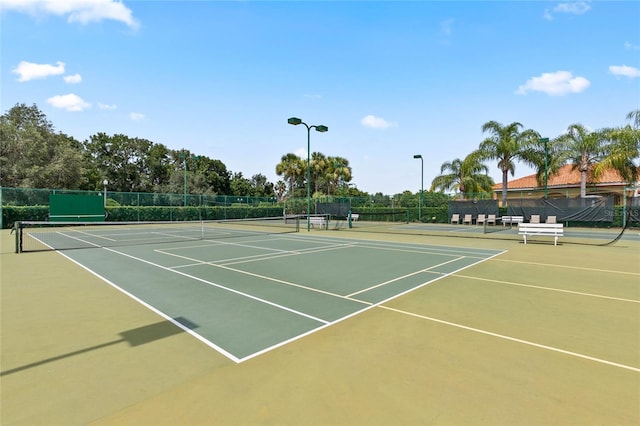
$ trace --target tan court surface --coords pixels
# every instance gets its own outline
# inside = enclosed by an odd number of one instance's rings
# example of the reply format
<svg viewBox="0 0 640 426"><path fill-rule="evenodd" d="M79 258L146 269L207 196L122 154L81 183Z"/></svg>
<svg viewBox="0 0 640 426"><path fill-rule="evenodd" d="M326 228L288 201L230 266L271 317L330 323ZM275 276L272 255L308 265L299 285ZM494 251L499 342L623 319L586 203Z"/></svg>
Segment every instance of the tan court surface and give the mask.
<svg viewBox="0 0 640 426"><path fill-rule="evenodd" d="M1 353L1 425L120 425L519 425L640 425L640 241L622 241L609 247L520 243L515 241L472 240L430 237L429 244L497 248L505 253L238 365L54 251L13 255L13 241L8 231L2 231L0 262ZM392 238L396 241L425 242L425 237L361 235L357 238ZM345 232L324 231L313 235L345 236Z"/></svg>

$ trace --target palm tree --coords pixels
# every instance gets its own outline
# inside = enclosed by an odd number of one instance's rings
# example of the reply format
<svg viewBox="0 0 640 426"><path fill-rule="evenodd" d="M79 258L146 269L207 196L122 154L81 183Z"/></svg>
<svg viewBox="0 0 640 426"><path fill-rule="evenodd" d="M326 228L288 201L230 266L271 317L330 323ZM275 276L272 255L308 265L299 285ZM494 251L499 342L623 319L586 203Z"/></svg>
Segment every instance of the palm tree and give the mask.
<svg viewBox="0 0 640 426"><path fill-rule="evenodd" d="M481 143L478 152L478 154L481 160L497 160L498 166L502 173L502 206L506 205L507 199L507 194L508 172L513 176L515 171L515 162L519 160L527 164L535 166L536 157L534 148L538 142L540 135L536 132L530 129L519 131L523 126L520 122L514 122L505 126L495 121L489 121L482 126L483 133L489 132L490 136Z"/></svg>
<svg viewBox="0 0 640 426"><path fill-rule="evenodd" d="M635 162L640 156L640 110L631 111L627 116L627 120L633 120L632 123L620 128L604 129L603 133L608 142L604 148L604 155L601 161L594 169L594 176L598 176L605 170L609 168L617 170L620 174L628 183L633 184L638 181L638 167Z"/></svg>
<svg viewBox="0 0 640 426"><path fill-rule="evenodd" d="M536 179L539 187L543 187L545 184L545 177L549 177L557 173L567 160L566 152L562 149L558 137L549 141L546 147L544 143L540 142L536 145L527 149L527 157L533 160L536 171Z"/></svg>
<svg viewBox="0 0 640 426"><path fill-rule="evenodd" d="M284 201L284 195L286 191L286 185L284 181L280 180L275 184L274 191L278 199L278 201Z"/></svg>
<svg viewBox="0 0 640 426"><path fill-rule="evenodd" d="M283 175L289 182L289 188L288 195L293 197L295 186L295 181L304 175L306 169L302 159L293 153L289 153L281 157L281 162L276 167L276 174L279 176Z"/></svg>
<svg viewBox="0 0 640 426"><path fill-rule="evenodd" d="M340 157L329 157L327 161L328 166L325 173L325 178L327 185L327 195L331 195L331 187L335 188L334 193L337 192L340 182L349 182L352 178L352 170L347 159Z"/></svg>
<svg viewBox="0 0 640 426"><path fill-rule="evenodd" d="M314 186L314 193L318 192L320 184L321 177L326 169L328 165L326 156L319 152L314 152L311 154L310 165L310 173L311 181Z"/></svg>
<svg viewBox="0 0 640 426"><path fill-rule="evenodd" d="M566 134L562 135L557 139L560 146L566 153L566 156L573 165L572 169L580 172L581 176L580 193L583 199L586 195L586 185L588 178L593 166L598 163L604 158L604 154L606 150L606 132L602 131L591 131L581 124L573 124L568 127Z"/></svg>
<svg viewBox="0 0 640 426"><path fill-rule="evenodd" d="M487 175L488 171L488 167L481 162L477 151L467 156L464 160L456 159L450 162L443 163L441 167L441 175L436 176L433 180L431 186L431 191L438 190L442 191L447 190L458 190L464 201L466 193L491 192L494 183L492 178ZM443 174L448 171L449 173Z"/></svg>

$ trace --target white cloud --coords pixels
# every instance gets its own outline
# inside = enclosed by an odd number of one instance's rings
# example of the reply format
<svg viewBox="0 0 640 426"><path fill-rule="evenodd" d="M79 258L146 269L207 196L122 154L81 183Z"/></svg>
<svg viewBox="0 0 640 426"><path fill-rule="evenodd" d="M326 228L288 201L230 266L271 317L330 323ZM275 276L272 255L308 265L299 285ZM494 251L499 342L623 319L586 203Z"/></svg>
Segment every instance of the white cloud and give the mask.
<svg viewBox="0 0 640 426"><path fill-rule="evenodd" d="M589 1L577 1L575 2L569 2L561 3L557 4L554 8L550 9L545 9L544 14L544 18L548 20L553 20L553 14L565 13L577 15L581 15L585 13L591 9Z"/></svg>
<svg viewBox="0 0 640 426"><path fill-rule="evenodd" d="M624 65L618 66L611 65L613 66L609 66L609 71L613 74L617 76L622 76L632 78L640 77L640 69L633 67L628 66Z"/></svg>
<svg viewBox="0 0 640 426"><path fill-rule="evenodd" d="M102 110L107 110L111 111L117 109L117 105L113 104L114 105L105 104L98 102L97 107Z"/></svg>
<svg viewBox="0 0 640 426"><path fill-rule="evenodd" d="M60 95L54 96L48 99L47 98L47 102L54 107L64 109L68 111L81 111L85 109L90 108L91 104L86 102L81 98L74 94L68 94L66 95Z"/></svg>
<svg viewBox="0 0 640 426"><path fill-rule="evenodd" d="M144 119L145 117L144 113L132 112L129 114L130 119L135 121L139 121Z"/></svg>
<svg viewBox="0 0 640 426"><path fill-rule="evenodd" d="M523 96L529 92L542 92L552 96L560 96L572 93L579 93L585 90L590 86L590 82L586 78L578 76L574 77L572 73L568 71L559 71L551 73L544 73L540 76L531 78L523 85L521 85L515 93Z"/></svg>
<svg viewBox="0 0 640 426"><path fill-rule="evenodd" d="M640 45L635 45L630 42L625 42L624 45L625 49L628 50L640 50Z"/></svg>
<svg viewBox="0 0 640 426"><path fill-rule="evenodd" d="M29 14L35 16L48 15L63 16L67 16L67 21L71 23L78 22L85 25L94 22L99 22L103 20L114 20L124 23L131 28L137 28L140 24L132 17L132 11L124 5L121 1L113 0L2 0L1 7L4 10L9 10Z"/></svg>
<svg viewBox="0 0 640 426"><path fill-rule="evenodd" d="M591 9L591 7L587 1L579 1L575 2L560 3L554 7L553 11L557 13L567 13L571 14L580 15L585 13Z"/></svg>
<svg viewBox="0 0 640 426"><path fill-rule="evenodd" d="M64 74L65 70L65 64L62 62L57 62L56 65L31 63L26 61L21 61L16 68L12 70L12 73L19 75L18 80L19 82L23 82L35 79L44 78L53 75L57 75Z"/></svg>
<svg viewBox="0 0 640 426"><path fill-rule="evenodd" d="M361 124L366 127L374 128L379 129L384 129L397 126L397 123L387 121L383 118L372 115L367 115L361 119Z"/></svg>
<svg viewBox="0 0 640 426"><path fill-rule="evenodd" d="M69 84L76 84L81 82L82 80L82 78L80 74L73 74L75 75L71 75L65 76L63 77L64 81Z"/></svg>

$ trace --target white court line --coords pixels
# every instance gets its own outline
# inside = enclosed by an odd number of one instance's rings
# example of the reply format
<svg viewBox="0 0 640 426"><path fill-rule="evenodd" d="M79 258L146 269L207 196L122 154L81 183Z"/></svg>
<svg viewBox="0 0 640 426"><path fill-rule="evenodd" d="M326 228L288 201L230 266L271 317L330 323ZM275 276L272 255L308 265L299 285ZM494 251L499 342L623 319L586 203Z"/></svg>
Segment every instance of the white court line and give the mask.
<svg viewBox="0 0 640 426"><path fill-rule="evenodd" d="M425 254L430 254L444 256L451 256L463 254L464 253L445 250L431 249L405 249L399 248L381 247L364 244L359 244L359 248L360 247L378 250L382 250L404 252L410 253ZM465 254L466 257L480 258L485 259L486 255L473 253L471 254Z"/></svg>
<svg viewBox="0 0 640 426"><path fill-rule="evenodd" d="M462 275L454 274L454 276L468 279L491 282L515 286L532 288L544 290L573 294L584 296L600 298L635 303L640 303L640 300L635 300L595 294L575 291L559 289L547 287L524 284L498 280L475 277Z"/></svg>
<svg viewBox="0 0 640 426"><path fill-rule="evenodd" d="M80 238L65 234L64 232L59 232L59 231L55 233L57 233L65 237L79 241L85 244L87 244L96 247L100 247L100 245L87 241L84 240Z"/></svg>
<svg viewBox="0 0 640 426"><path fill-rule="evenodd" d="M212 266L217 267L242 274L247 275L266 280L271 281L306 290L342 299L346 299L358 303L371 304L368 302L356 299L352 299L348 296L341 295L312 287L310 287L295 283L275 278L254 273L233 268L223 265L212 263L206 263Z"/></svg>
<svg viewBox="0 0 640 426"><path fill-rule="evenodd" d="M598 358L549 346L492 332L471 327L434 318L393 308L380 305L380 308L386 309L392 311L406 315L435 322L470 331L503 339L543 349L568 355L584 359L629 370L640 373L640 368L605 360Z"/></svg>
<svg viewBox="0 0 640 426"><path fill-rule="evenodd" d="M282 305L277 304L261 298L233 289L224 286L204 279L151 262L144 259L115 250L110 248L104 247L105 250L145 263L163 270L168 271L205 284L225 290L230 292L277 308L283 310L287 311L299 316L305 317L324 324L328 323L328 321L321 319L287 307Z"/></svg>
<svg viewBox="0 0 640 426"><path fill-rule="evenodd" d="M232 354L202 336L166 314L160 310L151 305L129 292L120 287L103 276L94 271L60 251L58 253L82 268L105 282L109 285L131 298L153 312L170 322L184 331L231 360L237 363L241 362L241 360ZM117 253L117 251L111 250Z"/></svg>
<svg viewBox="0 0 640 426"><path fill-rule="evenodd" d="M487 249L484 251L481 249L474 250L467 247L440 246L436 245L413 243L389 243L366 240L356 240L349 238L327 237L310 237L302 236L300 237L294 237L296 241L303 239L307 241L316 242L331 240L357 242L360 247L367 247L376 248L380 247L400 250L400 251L409 249L418 253L424 253L447 254L450 252L455 255L461 255L461 254L485 258L495 255L497 250ZM291 236L283 239L293 239ZM502 250L500 253L504 253Z"/></svg>
<svg viewBox="0 0 640 426"><path fill-rule="evenodd" d="M86 235L91 237L104 239L106 240L113 241L117 241L114 239L99 235L97 235L84 231L77 229L73 229L75 230L70 230L70 232L75 232ZM61 232L59 232L66 236L68 236Z"/></svg>
<svg viewBox="0 0 640 426"><path fill-rule="evenodd" d="M383 282L347 295L346 297L351 297L388 284L398 281L402 279L410 277L421 273L428 272L432 269L436 268L455 261L466 258L463 256L456 258L432 266L428 268L422 269L393 279Z"/></svg>
<svg viewBox="0 0 640 426"><path fill-rule="evenodd" d="M216 261L206 261L161 250L153 250L159 253L191 261L194 263L183 265L174 266L170 268L182 268L206 264L217 266L221 264L227 265L240 264L257 261L268 260L284 257L294 256L324 251L351 247L353 245L337 245L331 247L313 248L291 251L277 250L283 253L273 254L275 253L267 253L236 258L215 260Z"/></svg>
<svg viewBox="0 0 640 426"><path fill-rule="evenodd" d="M640 276L640 273L636 272L632 272L613 270L600 269L575 266L558 264L541 263L525 261L520 261L505 259L495 259L495 260L503 262L517 263L540 266L580 270L597 272L601 272L613 274L634 275Z"/></svg>
<svg viewBox="0 0 640 426"><path fill-rule="evenodd" d="M293 255L300 255L316 253L353 247L356 244L343 244L339 245L317 248L310 248L293 251L287 254L269 255L263 255L264 257L253 259L249 259L243 260L242 258L217 261L215 262L224 262L223 265L243 264L250 262L275 259L282 257L287 257ZM207 262L211 264L219 265L221 263Z"/></svg>

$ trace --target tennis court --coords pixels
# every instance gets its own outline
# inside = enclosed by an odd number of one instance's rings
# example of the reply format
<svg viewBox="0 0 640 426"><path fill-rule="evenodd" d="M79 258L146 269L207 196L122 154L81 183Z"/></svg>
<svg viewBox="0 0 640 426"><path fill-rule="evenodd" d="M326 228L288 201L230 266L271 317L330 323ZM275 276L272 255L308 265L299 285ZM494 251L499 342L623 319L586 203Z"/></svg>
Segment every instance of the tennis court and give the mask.
<svg viewBox="0 0 640 426"><path fill-rule="evenodd" d="M640 413L640 243L630 238L606 247L522 243L516 240L451 238L339 231L272 232L216 230L217 238L198 229L193 233L152 229L157 241L148 241L150 233L102 227L55 231L56 236L90 248L13 255L9 235L3 235L2 274L2 423L145 424L639 424ZM43 236L39 244L55 244Z"/></svg>

